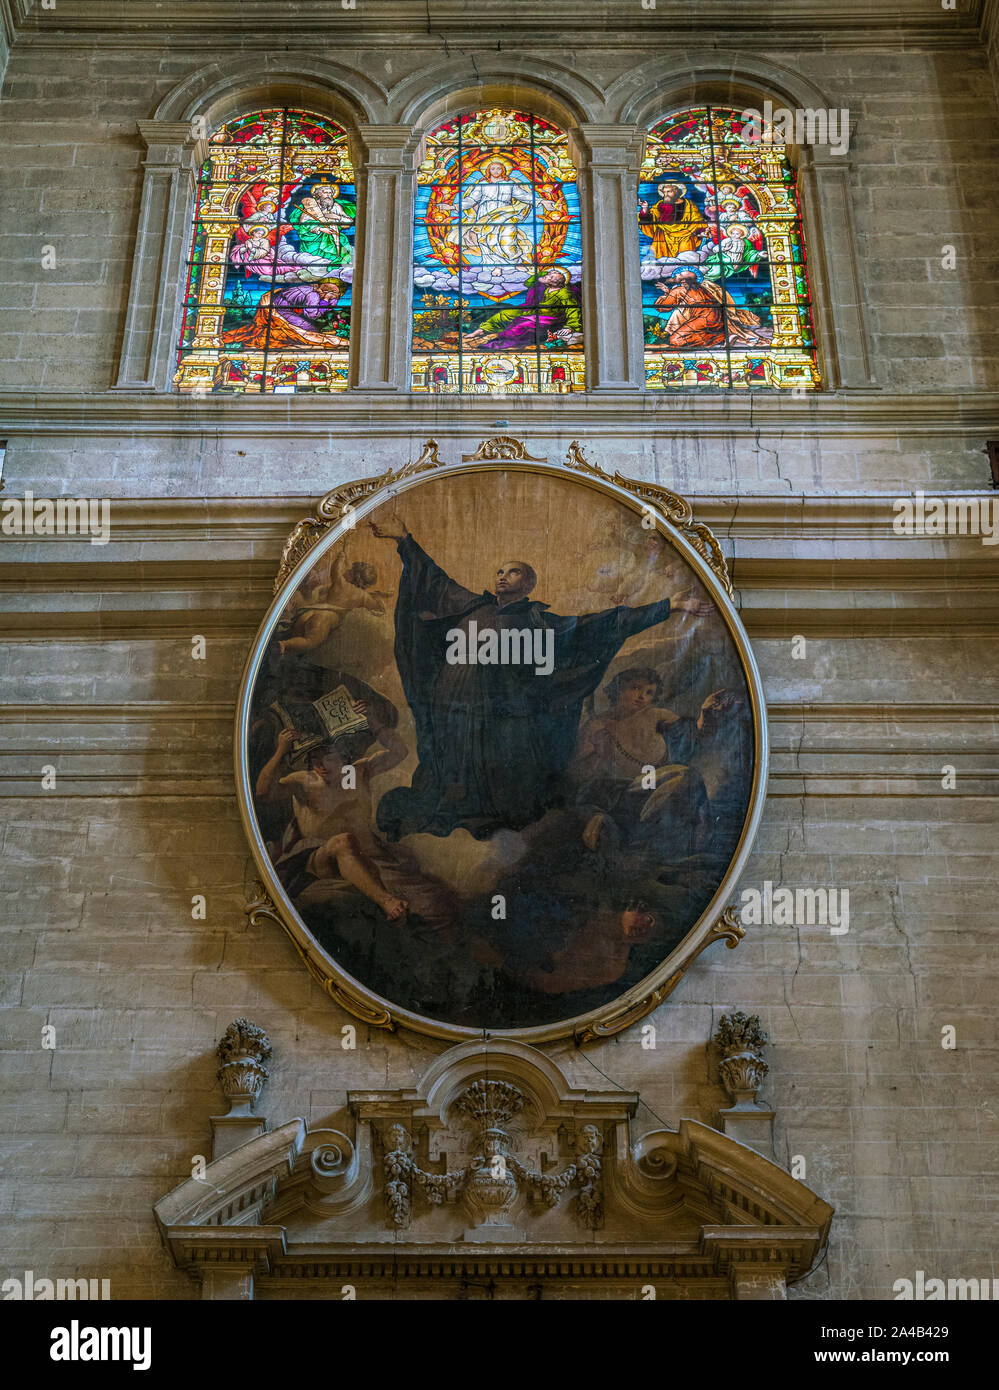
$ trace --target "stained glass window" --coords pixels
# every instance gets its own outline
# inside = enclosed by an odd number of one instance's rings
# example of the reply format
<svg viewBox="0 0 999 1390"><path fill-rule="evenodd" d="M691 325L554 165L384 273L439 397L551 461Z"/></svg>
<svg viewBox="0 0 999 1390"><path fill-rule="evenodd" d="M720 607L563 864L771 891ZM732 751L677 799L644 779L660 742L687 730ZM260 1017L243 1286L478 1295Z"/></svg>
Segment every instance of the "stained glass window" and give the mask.
<svg viewBox="0 0 999 1390"><path fill-rule="evenodd" d="M706 105L663 120L648 133L639 189L639 227L647 389L819 387L809 288L795 176L784 146L760 120L745 127L738 111Z"/></svg>
<svg viewBox="0 0 999 1390"><path fill-rule="evenodd" d="M425 158L417 177L412 356L412 389L417 392L489 394L560 393L585 389L581 305L581 246L576 175L565 133L540 117L510 109L489 109L450 119L428 137Z"/></svg>
<svg viewBox="0 0 999 1390"><path fill-rule="evenodd" d="M299 110L271 109L236 118L211 136L208 157L201 170L197 189L176 384L181 392L282 393L341 391L348 387L348 345L356 204L353 172L345 131L325 118Z"/></svg>

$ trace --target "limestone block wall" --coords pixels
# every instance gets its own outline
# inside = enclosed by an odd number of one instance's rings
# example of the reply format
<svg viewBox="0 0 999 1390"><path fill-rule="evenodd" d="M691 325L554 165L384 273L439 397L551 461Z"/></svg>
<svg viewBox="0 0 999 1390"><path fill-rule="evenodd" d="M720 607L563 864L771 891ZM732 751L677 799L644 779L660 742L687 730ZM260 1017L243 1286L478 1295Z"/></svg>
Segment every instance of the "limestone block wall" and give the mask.
<svg viewBox="0 0 999 1390"><path fill-rule="evenodd" d="M414 459L431 436L450 460L499 432L555 462L577 438L596 463L680 490L723 541L767 692L774 757L766 816L742 888L771 883L850 890L850 930L754 926L736 951L713 947L655 1016L657 1049L643 1051L639 1028L585 1049L555 1047L575 1083L640 1091L636 1135L687 1116L712 1124L727 1101L707 1040L726 1009L759 1013L773 1041L764 1099L777 1110L777 1161L805 1160L804 1181L838 1208L828 1258L792 1298L890 1297L895 1278L996 1276L996 990L996 554L977 537L905 538L892 533L892 500L917 488L980 495L988 479L982 448L999 425L994 335L997 284L989 202L997 158L989 58L979 42L878 36L829 44L760 37L754 55L798 74L851 112L852 208L875 386L805 401L580 396L540 406L501 400L443 403L364 391L333 400L181 401L166 394L114 392L135 244L144 151L136 130L175 86L212 62L220 42L196 29L134 31L59 0L62 29L26 26L12 48L1 98L5 195L0 212L0 439L6 439L5 494L104 496L111 501L112 540L1 538L0 813L0 1065L3 1273L110 1277L114 1297L188 1298L193 1288L160 1246L150 1207L210 1149L209 1116L222 1108L212 1047L233 1017L246 1014L266 1029L276 1049L261 1113L347 1129L346 1090L412 1085L440 1045L359 1028L356 1052L339 1047L346 1016L322 994L278 929L248 927L242 908L252 867L237 816L231 766L232 716L242 664L265 608L287 530L331 486ZM478 65L510 63L512 81L543 68L595 87L593 119L619 120L635 69L684 72L696 46L603 33L466 38L456 53L415 27L371 42L314 35L310 51L387 87L424 72L427 90L467 88ZM266 33L230 31L229 50L267 75ZM619 78L619 104L609 117L599 103ZM41 270L42 246L57 246L57 270ZM191 897L207 896L207 919L191 919ZM193 635L207 637L205 661L191 660ZM945 244L957 248L953 271L940 264Z"/></svg>
<svg viewBox="0 0 999 1390"><path fill-rule="evenodd" d="M997 284L989 192L996 151L990 123L995 101L987 52L982 48L797 49L764 31L745 53L731 52L728 68L764 61L800 78L836 108L850 112L853 219L877 380L885 390L906 392L996 389L994 334ZM200 73L214 79L213 53L166 38L162 47L61 40L55 25L42 22L13 51L3 85L6 197L0 217L0 383L57 392L104 391L115 380L139 209L144 148L135 123L149 120L171 92ZM662 87L664 110L673 91L701 63L702 45L675 46L649 32L644 52L592 40L583 44L506 45L508 77L538 86L545 64L557 89L575 91L574 75L586 77L589 121L618 121L631 115L629 98ZM332 35L312 42L302 60L331 59L357 87L404 90L410 74L426 74L426 91L464 88L482 65L471 43L464 57L436 64L425 49L336 41ZM224 49L250 83L274 61L237 33ZM370 98L368 120L399 120L403 103ZM44 246L55 247L57 267L41 271ZM483 33L479 44L495 67L495 45ZM956 249L953 269L941 265L947 244ZM588 74L599 74L602 97L592 90ZM660 114L650 98L649 120Z"/></svg>
<svg viewBox="0 0 999 1390"><path fill-rule="evenodd" d="M12 1266L111 1277L116 1295L185 1297L187 1280L171 1271L148 1214L153 1199L189 1174L193 1154L209 1152L208 1116L220 1110L212 1046L233 1016L251 1016L275 1042L274 1070L260 1108L275 1121L303 1114L313 1126L349 1127L345 1090L414 1084L438 1044L360 1029L357 1052L340 1050L343 1015L317 988L278 929L249 929L241 908L252 869L234 805L230 744L235 687L296 503L251 500L241 504L133 504L122 529L147 539L112 541L101 560L48 558L51 544L20 547L1 572L13 631L3 655L3 855L5 1260ZM841 540L818 570L794 562L795 528L750 499L701 499L698 510L731 538L744 613L767 687L774 752L768 812L744 883L849 889L850 929L754 927L736 951L714 947L655 1016L657 1050L642 1050L640 1029L588 1049L556 1048L579 1085L614 1083L643 1096L635 1134L688 1116L712 1123L727 1100L706 1043L725 1009L759 1012L773 1040L765 1098L777 1108L777 1158L804 1157L808 1184L838 1207L829 1259L794 1296L888 1296L892 1281L919 1268L949 1276L989 1269L995 1237L986 1203L995 1168L994 901L994 579L978 576L971 548L906 583L887 540ZM895 585L870 577L839 588L833 574L859 562L870 571L898 565ZM206 661L191 660L191 634L207 636ZM192 894L208 897L207 920L191 920ZM791 635L806 634L808 659L793 659ZM807 527L820 529L823 503L810 501ZM943 765L958 768L955 790L941 789ZM40 788L43 766L57 768L56 789ZM56 1049L42 1049L43 1026L56 1028ZM942 1048L943 1026L956 1028L956 1048Z"/></svg>

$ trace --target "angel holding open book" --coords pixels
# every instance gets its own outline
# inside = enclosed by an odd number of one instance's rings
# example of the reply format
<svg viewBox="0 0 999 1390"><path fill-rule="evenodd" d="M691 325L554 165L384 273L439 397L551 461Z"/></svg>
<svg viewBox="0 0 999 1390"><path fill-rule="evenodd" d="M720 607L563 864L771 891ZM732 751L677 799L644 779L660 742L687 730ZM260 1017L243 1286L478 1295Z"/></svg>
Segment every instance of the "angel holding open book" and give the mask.
<svg viewBox="0 0 999 1390"><path fill-rule="evenodd" d="M369 829L372 813L369 784L373 777L392 768L406 757L408 750L395 730L383 724L373 728L382 750L366 756L352 756L351 734L338 738L300 739L298 729L286 726L278 735L274 752L257 777L256 796L266 799L280 794L279 787L292 797L293 819L285 834L278 870L294 865L295 874L309 879L339 878L376 903L390 921L404 920L409 902L388 890L373 859L378 849ZM364 701L352 701L356 722L368 729L368 707ZM279 775L287 757L292 757L291 771Z"/></svg>
<svg viewBox="0 0 999 1390"><path fill-rule="evenodd" d="M298 908L322 912L351 890L372 902L389 922L444 941L452 938L459 912L453 894L435 878L423 872L412 853L400 846L388 845L374 830L373 780L397 767L408 755L409 748L390 722L378 716L379 701L355 700L343 685L312 704L326 732L326 737L302 737L304 730L289 723L287 707L274 705L286 726L278 733L272 755L262 767L254 787L258 803L291 801L292 817L271 852L277 877ZM296 706L296 714L306 714L305 707Z"/></svg>

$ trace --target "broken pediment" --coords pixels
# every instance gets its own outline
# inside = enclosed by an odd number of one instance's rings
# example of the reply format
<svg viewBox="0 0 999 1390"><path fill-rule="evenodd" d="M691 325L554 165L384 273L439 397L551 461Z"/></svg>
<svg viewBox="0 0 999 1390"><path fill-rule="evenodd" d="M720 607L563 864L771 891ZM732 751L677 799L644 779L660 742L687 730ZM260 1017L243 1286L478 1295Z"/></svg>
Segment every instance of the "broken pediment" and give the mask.
<svg viewBox="0 0 999 1390"><path fill-rule="evenodd" d="M594 1091L572 1086L552 1058L516 1040L463 1043L438 1056L415 1088L347 1093L355 1133L309 1128L297 1118L227 1151L155 1204L157 1222L177 1264L201 1280L206 1297L298 1296L331 1297L531 1297L538 1288L558 1297L710 1298L783 1297L786 1284L807 1274L825 1244L833 1209L776 1164L716 1130L691 1120L633 1137L638 1096L621 1090Z"/></svg>

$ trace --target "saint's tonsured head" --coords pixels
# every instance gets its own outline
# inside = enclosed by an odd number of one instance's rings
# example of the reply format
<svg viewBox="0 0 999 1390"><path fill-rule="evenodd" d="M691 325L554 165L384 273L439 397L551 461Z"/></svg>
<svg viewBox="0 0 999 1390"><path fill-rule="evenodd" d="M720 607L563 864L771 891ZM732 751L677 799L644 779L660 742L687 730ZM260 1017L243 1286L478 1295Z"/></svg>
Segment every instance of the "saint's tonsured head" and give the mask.
<svg viewBox="0 0 999 1390"><path fill-rule="evenodd" d="M533 590L537 583L537 572L526 562L519 560L509 560L501 563L497 569L494 584L496 596L511 599L525 596Z"/></svg>

